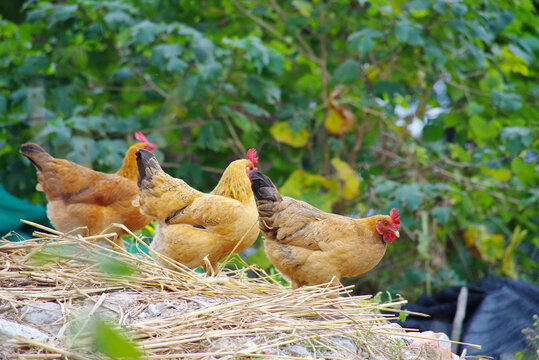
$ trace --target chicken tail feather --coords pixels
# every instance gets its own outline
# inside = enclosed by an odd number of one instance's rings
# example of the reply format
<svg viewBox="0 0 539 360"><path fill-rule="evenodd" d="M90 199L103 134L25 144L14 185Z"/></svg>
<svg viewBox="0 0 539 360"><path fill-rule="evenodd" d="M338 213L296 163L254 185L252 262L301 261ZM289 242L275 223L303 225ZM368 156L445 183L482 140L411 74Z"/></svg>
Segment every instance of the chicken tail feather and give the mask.
<svg viewBox="0 0 539 360"><path fill-rule="evenodd" d="M139 175L137 183L140 188L145 188L147 183L150 182L155 175L163 171L153 153L145 149L141 149L136 152L136 158Z"/></svg>
<svg viewBox="0 0 539 360"><path fill-rule="evenodd" d="M249 177L251 181L251 186L253 193L258 201L263 200L278 201L282 199L282 197L275 186L272 182L267 176L256 171L254 171L249 173Z"/></svg>
<svg viewBox="0 0 539 360"><path fill-rule="evenodd" d="M36 144L31 143L27 143L20 146L20 153L30 160L31 163L40 171L43 169L41 164L45 161L49 160L53 157L45 151L42 147Z"/></svg>

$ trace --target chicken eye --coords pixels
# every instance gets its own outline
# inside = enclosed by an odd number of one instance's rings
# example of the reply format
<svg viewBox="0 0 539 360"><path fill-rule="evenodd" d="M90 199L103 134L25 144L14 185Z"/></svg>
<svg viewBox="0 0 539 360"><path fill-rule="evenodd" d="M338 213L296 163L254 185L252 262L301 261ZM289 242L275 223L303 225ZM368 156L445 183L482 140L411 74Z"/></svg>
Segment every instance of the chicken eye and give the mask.
<svg viewBox="0 0 539 360"><path fill-rule="evenodd" d="M388 225L388 222L386 221L384 221L384 225Z"/></svg>

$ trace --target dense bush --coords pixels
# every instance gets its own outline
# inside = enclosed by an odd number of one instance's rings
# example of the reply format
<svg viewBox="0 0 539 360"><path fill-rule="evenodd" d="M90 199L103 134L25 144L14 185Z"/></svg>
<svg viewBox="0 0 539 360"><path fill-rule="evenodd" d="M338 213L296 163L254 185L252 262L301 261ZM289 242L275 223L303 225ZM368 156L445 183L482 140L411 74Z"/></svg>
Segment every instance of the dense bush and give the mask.
<svg viewBox="0 0 539 360"><path fill-rule="evenodd" d="M202 190L210 190L229 161L244 156L247 148L256 146L260 155L260 169L268 174L285 194L303 199L325 210L361 217L399 207L404 230L376 269L358 279L360 292L387 289L412 298L423 292L468 281L493 273L537 282L539 237L538 176L539 121L537 71L539 44L536 24L537 12L531 1L463 1L430 0L396 1L259 1L225 0L220 1L70 0L66 1L26 1L21 12L6 11L0 22L0 169L3 186L16 195L44 202L43 196L35 193L35 171L17 152L20 143L31 141L44 145L54 154L107 172L118 167L135 130L143 130L159 148L159 157L167 171ZM260 251L250 259L265 264Z"/></svg>

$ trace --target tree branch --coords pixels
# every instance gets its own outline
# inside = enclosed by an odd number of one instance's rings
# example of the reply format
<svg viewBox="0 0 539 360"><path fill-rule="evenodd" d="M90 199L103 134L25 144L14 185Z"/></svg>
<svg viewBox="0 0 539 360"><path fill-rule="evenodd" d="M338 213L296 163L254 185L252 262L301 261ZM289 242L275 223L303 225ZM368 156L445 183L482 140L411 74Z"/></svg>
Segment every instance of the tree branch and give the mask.
<svg viewBox="0 0 539 360"><path fill-rule="evenodd" d="M317 64L320 65L320 60L311 52L309 52L302 48L297 46L280 33L272 26L261 19L255 16L248 10L244 8L235 0L230 0L236 8L246 16L278 38L292 48L301 54Z"/></svg>
<svg viewBox="0 0 539 360"><path fill-rule="evenodd" d="M323 30L319 35L320 45L320 66L322 71L321 78L322 87L321 89L322 103L326 104L329 98L328 94L328 90L329 76L327 69L327 63L326 34ZM327 129L323 126L323 156L323 175L329 175L330 169L329 165L330 161L330 153L328 141L329 135ZM320 11L320 24L325 24L325 11ZM327 115L327 105L324 112L324 117L328 116Z"/></svg>
<svg viewBox="0 0 539 360"><path fill-rule="evenodd" d="M129 63L128 64L129 68L144 80L149 87L160 95L167 100L168 100L170 96L162 89L158 86L148 77L142 72L136 68L133 64Z"/></svg>

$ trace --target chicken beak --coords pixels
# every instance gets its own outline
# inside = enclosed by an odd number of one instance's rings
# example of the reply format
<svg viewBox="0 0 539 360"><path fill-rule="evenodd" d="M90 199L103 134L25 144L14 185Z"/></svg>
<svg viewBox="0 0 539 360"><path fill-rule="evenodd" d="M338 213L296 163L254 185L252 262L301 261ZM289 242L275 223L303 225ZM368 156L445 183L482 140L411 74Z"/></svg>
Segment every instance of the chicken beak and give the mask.
<svg viewBox="0 0 539 360"><path fill-rule="evenodd" d="M400 235L400 234L398 230L393 229L392 231L395 235L398 239Z"/></svg>

